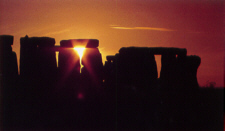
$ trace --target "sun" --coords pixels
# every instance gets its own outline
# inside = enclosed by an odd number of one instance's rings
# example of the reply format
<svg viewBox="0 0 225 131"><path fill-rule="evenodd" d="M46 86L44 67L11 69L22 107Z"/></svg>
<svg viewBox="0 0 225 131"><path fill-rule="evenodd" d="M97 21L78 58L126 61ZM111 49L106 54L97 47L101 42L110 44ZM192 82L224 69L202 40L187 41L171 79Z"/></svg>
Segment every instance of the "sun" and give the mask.
<svg viewBox="0 0 225 131"><path fill-rule="evenodd" d="M81 60L85 49L84 47L74 47L74 50L76 50L80 58Z"/></svg>
<svg viewBox="0 0 225 131"><path fill-rule="evenodd" d="M74 47L74 50L77 51L78 54L80 58L80 66L81 64L80 72L81 74L81 70L83 67L82 62L82 58L85 48L83 47Z"/></svg>

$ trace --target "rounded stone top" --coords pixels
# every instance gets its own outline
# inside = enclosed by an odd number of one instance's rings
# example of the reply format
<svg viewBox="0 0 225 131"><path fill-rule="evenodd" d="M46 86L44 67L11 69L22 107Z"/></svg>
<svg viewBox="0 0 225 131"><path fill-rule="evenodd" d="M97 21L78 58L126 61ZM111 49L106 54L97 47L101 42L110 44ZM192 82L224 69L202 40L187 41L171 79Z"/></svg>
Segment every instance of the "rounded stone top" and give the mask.
<svg viewBox="0 0 225 131"><path fill-rule="evenodd" d="M32 37L24 36L26 37L22 37L20 40L22 45L23 44L24 44L24 41L25 43L26 44L27 43L37 46L42 47L51 47L55 45L55 39L54 38L46 37ZM26 43L25 41L27 41Z"/></svg>
<svg viewBox="0 0 225 131"><path fill-rule="evenodd" d="M73 45L72 40L61 40L60 42L60 46L63 47L73 47Z"/></svg>
<svg viewBox="0 0 225 131"><path fill-rule="evenodd" d="M84 46L86 48L97 48L99 45L99 40L95 39L71 39L67 40L61 40L60 42L60 46L63 47L69 47Z"/></svg>
<svg viewBox="0 0 225 131"><path fill-rule="evenodd" d="M38 37L36 38L38 42L38 46L41 47L51 47L55 45L55 39L54 38L46 37Z"/></svg>
<svg viewBox="0 0 225 131"><path fill-rule="evenodd" d="M99 45L99 40L95 39L89 39L88 44L87 42L86 48L97 48Z"/></svg>

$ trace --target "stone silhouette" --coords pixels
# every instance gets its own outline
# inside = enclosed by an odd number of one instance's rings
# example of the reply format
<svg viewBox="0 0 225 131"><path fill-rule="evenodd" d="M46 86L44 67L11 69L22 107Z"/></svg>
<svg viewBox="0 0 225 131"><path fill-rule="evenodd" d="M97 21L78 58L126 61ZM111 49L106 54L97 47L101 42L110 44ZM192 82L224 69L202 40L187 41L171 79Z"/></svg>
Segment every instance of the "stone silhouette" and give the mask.
<svg viewBox="0 0 225 131"><path fill-rule="evenodd" d="M72 40L64 40L60 41L60 48L58 56L58 79L56 89L59 90L59 93L63 94L64 97L68 97L71 98L75 93L78 88L79 88L80 84L79 85L80 77L80 66L81 68L80 62L80 58L78 54L74 49L74 40L70 39ZM65 93L62 93L63 92Z"/></svg>
<svg viewBox="0 0 225 131"><path fill-rule="evenodd" d="M10 79L12 80L16 77L18 76L18 69L16 53L13 50L12 52L12 47L11 47L13 44L13 36L7 35L0 35L0 54L1 52L0 63L1 63L0 68L1 77L10 81Z"/></svg>
<svg viewBox="0 0 225 131"><path fill-rule="evenodd" d="M3 119L3 130L41 130L45 129L50 130L94 130L171 130L203 130L201 129L217 130L222 129L223 125L223 98L223 89L206 89L198 88L197 75L197 71L201 61L200 57L196 56L187 56L187 50L182 48L146 47L122 47L115 56L107 56L107 60L103 67L101 54L98 48L100 42L95 39L78 39L64 40L60 41L60 46L55 46L55 42L54 38L42 37L30 37L26 36L20 39L21 44L20 69L20 74L18 77L16 54L12 51L13 37L4 35L0 36L1 70L1 88ZM158 74L154 55L162 55L161 60L162 65L159 79ZM73 48L78 46L84 46L85 50L81 61L77 51ZM59 52L57 68L55 52Z"/></svg>
<svg viewBox="0 0 225 131"><path fill-rule="evenodd" d="M133 47L128 47L126 48L121 48L118 54L114 56L110 56L105 64L106 72L111 72L116 72L116 75L111 74L107 73L106 78L106 83L113 80L113 78L117 77L118 81L117 81L119 85L139 87L155 87L159 86L164 87L168 87L168 89L177 88L184 87L182 88L189 87L198 87L197 76L197 70L200 64L200 58L197 56L187 56L187 49L157 47L153 48ZM160 75L160 83L157 83L157 69L155 60L154 55L162 55L161 61L162 65ZM108 76L111 79L107 79Z"/></svg>
<svg viewBox="0 0 225 131"><path fill-rule="evenodd" d="M86 85L87 83L86 87L98 87L96 88L102 87L103 77L103 68L102 57L100 52L98 48L99 41L94 39L90 39L92 40L89 40L84 51L83 57L82 59L82 63L84 67L82 69L81 74L83 79L86 79L86 83L85 81Z"/></svg>
<svg viewBox="0 0 225 131"><path fill-rule="evenodd" d="M99 44L99 40L95 39L89 39L87 43L85 48L98 48Z"/></svg>
<svg viewBox="0 0 225 131"><path fill-rule="evenodd" d="M56 68L57 68L55 52L53 49L55 44L55 39L51 38L43 37L42 38L38 38L36 39L40 39L38 43L38 55L39 55L38 57L40 65L40 72L44 74L41 74L41 77L45 77L47 78L51 77L48 75L55 75L54 73L56 72Z"/></svg>
<svg viewBox="0 0 225 131"><path fill-rule="evenodd" d="M182 79L183 83L182 85L187 88L194 88L199 87L199 85L197 81L197 70L201 62L201 61L200 57L196 56L187 56L185 60L186 61L181 61L184 63L178 63L178 66L181 66L177 69L181 68L179 72L178 77L180 77Z"/></svg>
<svg viewBox="0 0 225 131"><path fill-rule="evenodd" d="M176 78L177 74L176 70L177 66L176 54L163 54L161 58L161 67L160 78L161 86L163 87L167 86L165 87L173 88L174 84L175 82L176 84Z"/></svg>
<svg viewBox="0 0 225 131"><path fill-rule="evenodd" d="M43 83L46 85L50 86L52 83L56 74L57 70L55 52L53 48L55 44L55 40L54 38L42 37L34 37L28 38L30 37L26 36L20 39L21 46L20 55L20 74L22 78L31 81L31 83Z"/></svg>
<svg viewBox="0 0 225 131"><path fill-rule="evenodd" d="M38 80L38 72L39 68L38 63L37 43L32 41L28 36L26 36L20 39L20 76L24 79L29 79L30 83L33 83L37 78Z"/></svg>
<svg viewBox="0 0 225 131"><path fill-rule="evenodd" d="M131 47L127 48L121 48L119 51L118 60L117 58L118 71L118 75L119 83L122 85L128 85L133 86L136 88L150 88L156 85L157 76L157 70L155 58L153 53L147 48L140 48Z"/></svg>
<svg viewBox="0 0 225 131"><path fill-rule="evenodd" d="M104 74L104 86L108 87L106 88L111 88L111 89L116 86L116 56L107 56L106 58L107 62L106 60L104 67L104 72L103 70Z"/></svg>
<svg viewBox="0 0 225 131"><path fill-rule="evenodd" d="M18 69L16 53L13 51L11 45L13 45L13 43L14 37L10 35L0 35L0 93L1 99L0 97L1 107L0 106L1 114L1 122L0 126L12 126L14 123L14 116L16 116L17 115L15 109L17 106L15 105L16 103L18 87L17 88L18 82Z"/></svg>
<svg viewBox="0 0 225 131"><path fill-rule="evenodd" d="M18 71L17 58L16 54L12 49L11 45L13 45L13 36L9 35L0 35L0 73L1 87L4 87L1 93L5 91L7 92L11 90L12 92L14 87L17 83L18 77Z"/></svg>
<svg viewBox="0 0 225 131"><path fill-rule="evenodd" d="M18 108L19 115L21 118L20 123L18 123L17 127L28 125L33 127L38 126L38 122L45 117L47 118L49 116L47 112L48 112L50 107L51 107L49 103L52 98L54 89L55 88L57 69L55 51L54 52L55 39L47 37L31 37L25 36L20 39L20 46L21 44L20 53L20 89L19 93L24 97L18 98L20 104ZM31 120L33 121L26 121Z"/></svg>
<svg viewBox="0 0 225 131"><path fill-rule="evenodd" d="M168 90L169 90L178 86L180 85L177 83L184 83L177 80L180 79L180 76L178 76L178 71L179 69L177 56L179 58L181 58L181 64L183 59L183 61L185 61L187 53L187 51L186 49L172 48L163 48L163 52L161 53L162 55L161 60L161 64L160 81L161 87L168 88Z"/></svg>

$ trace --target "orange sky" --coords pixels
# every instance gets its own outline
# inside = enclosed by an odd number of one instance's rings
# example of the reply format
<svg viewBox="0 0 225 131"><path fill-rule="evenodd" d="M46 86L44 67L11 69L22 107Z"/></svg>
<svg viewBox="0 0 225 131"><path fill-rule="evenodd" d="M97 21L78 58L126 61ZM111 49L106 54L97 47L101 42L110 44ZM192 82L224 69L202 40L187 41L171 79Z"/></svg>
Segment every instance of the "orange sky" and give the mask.
<svg viewBox="0 0 225 131"><path fill-rule="evenodd" d="M224 50L223 21L224 13L222 0L215 0L212 2L209 0L191 0L188 2L183 2L183 0L173 0L169 2L166 0L47 0L19 0L0 0L0 34L5 34L14 35L14 41L13 50L16 51L19 60L19 50L20 46L19 39L26 35L31 36L46 36L56 38L56 44L59 45L60 40L66 39L89 38L99 39L100 43L99 47L104 60L107 55L114 55L122 47L132 46L163 47L174 47L187 48L188 55L197 55L201 57L202 61L197 75L200 86L204 86L208 81L212 81L216 82L216 86L220 87L224 87ZM156 61L160 64L159 60Z"/></svg>

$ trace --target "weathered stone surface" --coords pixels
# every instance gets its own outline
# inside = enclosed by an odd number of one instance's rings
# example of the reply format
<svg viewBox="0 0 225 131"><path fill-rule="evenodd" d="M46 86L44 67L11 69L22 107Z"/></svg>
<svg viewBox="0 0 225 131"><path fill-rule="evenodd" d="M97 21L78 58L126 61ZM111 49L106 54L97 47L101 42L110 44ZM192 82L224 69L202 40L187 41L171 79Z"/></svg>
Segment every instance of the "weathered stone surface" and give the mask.
<svg viewBox="0 0 225 131"><path fill-rule="evenodd" d="M1 76L2 76L7 79L9 79L6 81L10 81L10 79L15 79L16 76L17 78L18 73L18 69L16 53L12 51L12 49L11 45L13 45L13 38L14 40L13 36L9 35L0 35L0 72Z"/></svg>
<svg viewBox="0 0 225 131"><path fill-rule="evenodd" d="M76 46L80 47L93 48L97 48L98 46L98 42L99 44L98 40L94 39L69 39L67 40L61 40L60 42L60 46L63 47L78 47Z"/></svg>
<svg viewBox="0 0 225 131"><path fill-rule="evenodd" d="M55 39L54 38L46 37L32 37L31 40L36 40L38 43L38 47L54 47L55 43Z"/></svg>
<svg viewBox="0 0 225 131"><path fill-rule="evenodd" d="M35 42L33 43L27 35L26 37L22 37L20 40L20 73L21 77L31 78L35 76L37 76L38 70L38 62L37 47L37 43ZM33 78L34 79L37 77Z"/></svg>
<svg viewBox="0 0 225 131"><path fill-rule="evenodd" d="M46 37L30 37L26 36L23 38L21 38L22 40L28 38L27 41L28 39L29 43L33 43L31 44L35 45L43 47L46 47L44 46L49 47L53 47L55 44L55 39L54 38Z"/></svg>
<svg viewBox="0 0 225 131"><path fill-rule="evenodd" d="M88 44L87 42L86 48L97 48L99 45L99 40L95 39L89 39Z"/></svg>
<svg viewBox="0 0 225 131"><path fill-rule="evenodd" d="M80 65L80 60L79 56L73 48L71 49L66 49L62 50L59 52L58 61L58 66L61 71L62 69L62 74L64 71L64 73L68 72L69 74L69 71L75 71L79 73Z"/></svg>
<svg viewBox="0 0 225 131"><path fill-rule="evenodd" d="M109 55L111 56L106 56L107 61L105 61L104 70L104 85L108 88L112 87L111 88L111 89L114 88L117 83L116 82L116 70L117 72L116 68L117 70L116 63L116 54L115 56Z"/></svg>
<svg viewBox="0 0 225 131"><path fill-rule="evenodd" d="M201 58L198 56L187 56L186 65L186 70L185 68L186 74L186 80L185 84L187 87L196 88L194 87L199 87L199 85L197 79L197 70L200 65L201 61Z"/></svg>
<svg viewBox="0 0 225 131"><path fill-rule="evenodd" d="M61 40L60 42L60 46L63 47L73 47L73 45L72 40Z"/></svg>
<svg viewBox="0 0 225 131"><path fill-rule="evenodd" d="M16 53L12 51L12 49L11 45L13 45L13 36L9 35L0 35L0 93L1 99L0 97L1 109L1 114L3 114L1 117L1 125L0 123L1 129L3 129L4 131L4 127L10 127L10 128L15 126L15 123L12 122L16 115L15 116L17 109L15 112L17 102L18 94L17 95L18 89L18 84L19 86L18 79L18 71L17 58ZM6 128L5 130L8 130L9 128L8 129Z"/></svg>
<svg viewBox="0 0 225 131"><path fill-rule="evenodd" d="M73 41L77 41L75 40L63 40L60 42L61 48L59 51L58 58L58 67L59 75L58 73L59 78L58 83L57 81L59 87L64 87L67 92L68 92L72 91L69 89L75 88L78 84L80 73L80 58L77 52L74 50Z"/></svg>
<svg viewBox="0 0 225 131"><path fill-rule="evenodd" d="M161 61L162 65L160 76L160 87L179 88L183 88L192 86L193 87L198 87L197 79L196 77L197 69L200 63L200 58L196 56L187 56L187 49L176 48L156 47L151 48L147 47L124 47L119 50L119 54L117 56L108 56L106 65L108 68L104 68L112 71L116 69L117 76L119 84L126 85L126 84L134 86L139 86L150 85L146 84L140 84L143 83L148 83L148 82L137 78L141 77L146 80L146 78L154 83L153 81L156 81L157 77L156 63L155 62L154 55L157 54L162 55ZM117 65L110 69L109 67L113 65ZM111 78L111 77L106 74L106 77ZM146 64L151 66L146 67ZM150 77L150 73L153 77ZM139 80L139 85L138 83Z"/></svg>
<svg viewBox="0 0 225 131"><path fill-rule="evenodd" d="M117 63L118 70L117 72L120 83L118 84L138 87L146 87L151 88L151 86L155 86L157 78L157 70L156 63L155 59L154 54L151 53L148 48L136 48L133 47L129 48L121 48L119 52Z"/></svg>
<svg viewBox="0 0 225 131"><path fill-rule="evenodd" d="M87 79L87 83L89 81L92 83L89 83L95 87L100 87L102 86L103 76L103 69L102 58L101 54L98 49L99 48L86 48L84 52L84 54L82 59L82 63L84 67L82 68L82 72L81 72L83 76Z"/></svg>
<svg viewBox="0 0 225 131"><path fill-rule="evenodd" d="M178 82L177 83L178 85L176 86L183 88L181 87L188 89L188 88L199 87L198 85L197 78L197 70L201 62L201 61L200 57L196 56L192 56L182 57L178 56L177 59L177 77L176 77Z"/></svg>
<svg viewBox="0 0 225 131"><path fill-rule="evenodd" d="M55 43L55 39L54 38L44 37L34 37L28 38L30 37L26 36L20 39L20 41L21 48L20 49L20 74L23 79L32 85L35 85L35 83L44 84L48 86L50 86L55 78L55 77L57 70L55 51L51 49L54 48Z"/></svg>
<svg viewBox="0 0 225 131"><path fill-rule="evenodd" d="M177 64L176 55L172 54L163 54L161 58L161 64L160 81L161 87L167 87L172 88L176 85L174 83L178 81L176 81L177 73L177 66L176 68Z"/></svg>
<svg viewBox="0 0 225 131"><path fill-rule="evenodd" d="M13 36L9 35L0 35L0 73L3 77L7 77L7 79L11 77L11 79L15 79L13 78L18 75L18 69L16 53L12 51L12 49L11 45L13 45Z"/></svg>
<svg viewBox="0 0 225 131"><path fill-rule="evenodd" d="M155 55L160 54L158 55L165 54L171 54L178 55L182 55L186 56L187 52L188 51L184 48L180 48L166 47L124 47L120 49L119 52L120 53L124 53L124 50L126 53L128 48L130 51L128 52L138 51L136 50L141 50L145 52L149 52Z"/></svg>
<svg viewBox="0 0 225 131"><path fill-rule="evenodd" d="M38 59L39 71L39 76L43 85L48 85L48 87L54 83L56 78L57 68L56 59L56 55L54 50L51 49L54 48L55 43L55 39L53 38L43 37L39 37L41 38L31 38L31 40L36 40L38 43Z"/></svg>

